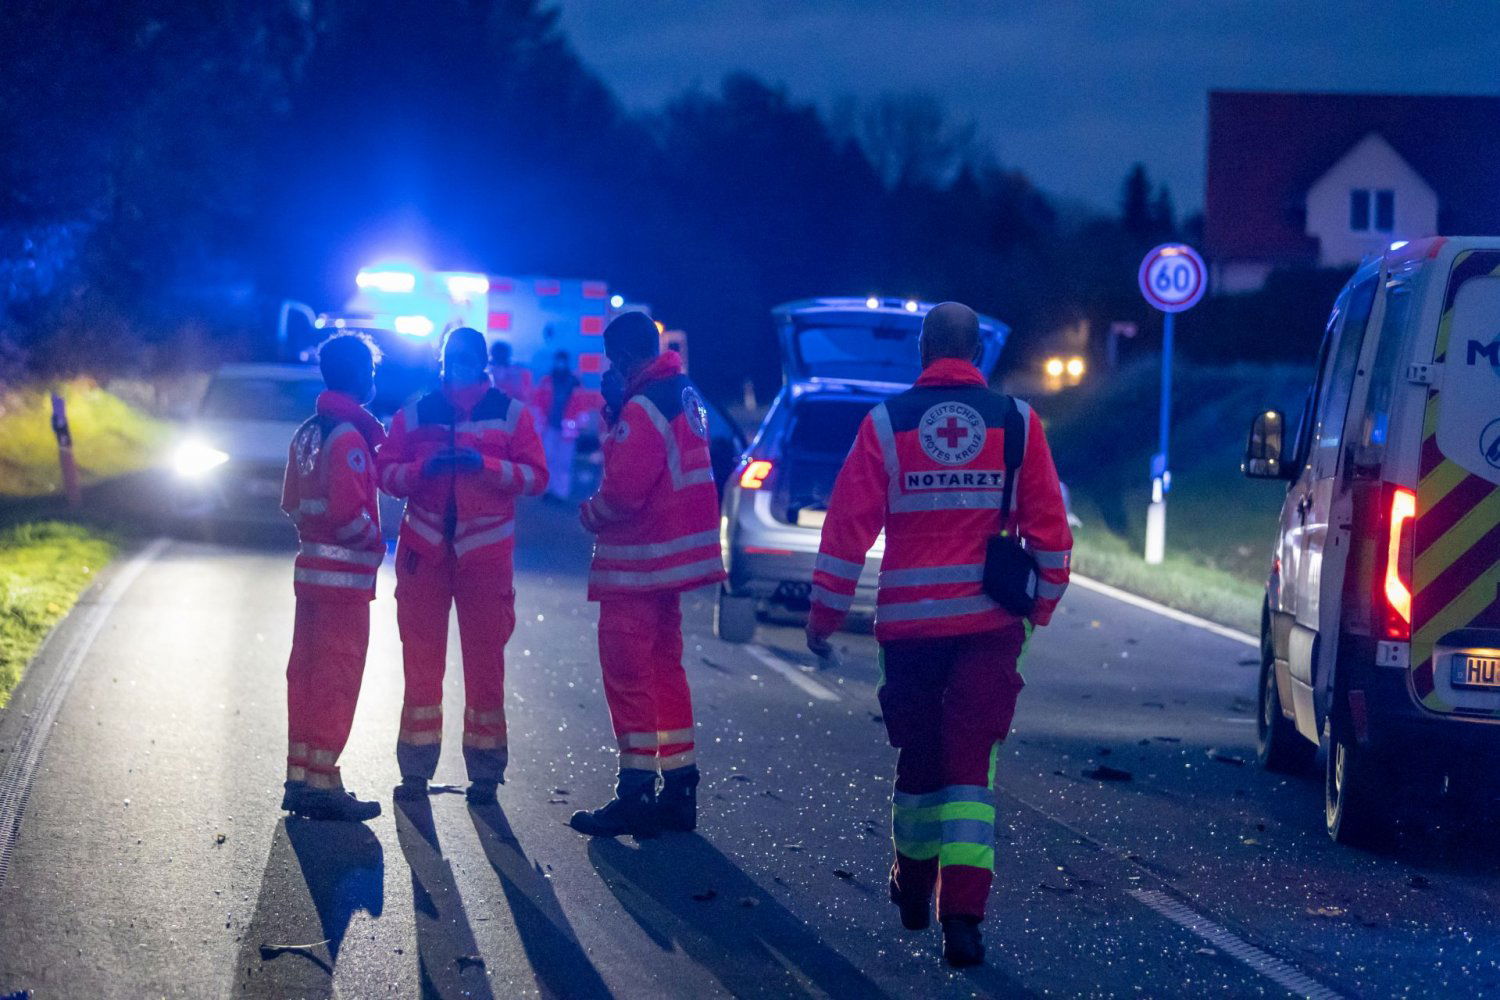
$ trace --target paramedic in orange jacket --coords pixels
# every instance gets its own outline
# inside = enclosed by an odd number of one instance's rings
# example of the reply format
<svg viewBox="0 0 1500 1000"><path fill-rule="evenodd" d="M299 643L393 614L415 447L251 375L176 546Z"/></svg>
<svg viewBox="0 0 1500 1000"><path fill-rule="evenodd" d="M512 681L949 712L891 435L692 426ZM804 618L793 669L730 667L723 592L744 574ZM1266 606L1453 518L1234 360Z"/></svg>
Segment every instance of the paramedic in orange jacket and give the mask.
<svg viewBox="0 0 1500 1000"><path fill-rule="evenodd" d="M894 862L889 889L907 929L926 928L934 891L950 964L973 965L984 959L980 932L994 865L994 768L1023 684L1016 665L1030 627L1047 624L1067 584L1072 543L1058 479L1040 421L1025 404L1015 400L1014 424L1025 428L1024 451L1007 519L1038 564L1037 602L1025 622L986 597L982 584L987 542L1002 531L1005 418L1013 404L990 388L972 361L980 351L978 316L966 306L945 302L924 317L920 345L923 373L913 388L876 406L864 420L831 496L814 577L807 645L822 656L850 606L866 553L883 528L886 539L877 600L876 630L885 672L879 695L890 743L899 749L893 807Z"/></svg>
<svg viewBox="0 0 1500 1000"><path fill-rule="evenodd" d="M289 744L283 809L308 818L364 821L380 815L379 803L358 800L343 788L338 759L349 737L365 665L376 574L386 552L379 525L374 453L385 437L381 423L362 406L373 397L375 353L368 340L346 333L323 342L317 355L327 389L316 400L316 413L297 430L289 449L281 506L297 527L300 544L293 575L296 600L295 623L287 674Z"/></svg>
<svg viewBox="0 0 1500 1000"><path fill-rule="evenodd" d="M515 499L522 495L538 495L546 488L547 476L541 445L526 406L493 386L485 371L486 347L483 335L470 327L449 332L443 347L442 388L407 406L395 416L387 443L379 453L381 485L394 496L408 499L395 557L397 614L405 669L405 693L397 751L402 797L424 796L438 762L443 724L442 689L451 608L456 606L465 682L463 753L470 784L466 794L472 803L493 803L509 758L504 707L504 648L515 627L513 576Z"/></svg>
<svg viewBox="0 0 1500 1000"><path fill-rule="evenodd" d="M706 405L682 371L679 354L660 351L658 330L645 314L630 311L614 319L604 333L610 380L623 388L608 415L612 428L604 439L605 469L599 491L581 507L581 522L596 538L587 596L600 604L598 639L605 691L620 752L616 798L598 810L575 812L569 823L582 833L596 836L647 835L663 830L692 831L696 824L697 769L691 697L684 667L680 593L724 579L718 538L718 503L709 454Z"/></svg>

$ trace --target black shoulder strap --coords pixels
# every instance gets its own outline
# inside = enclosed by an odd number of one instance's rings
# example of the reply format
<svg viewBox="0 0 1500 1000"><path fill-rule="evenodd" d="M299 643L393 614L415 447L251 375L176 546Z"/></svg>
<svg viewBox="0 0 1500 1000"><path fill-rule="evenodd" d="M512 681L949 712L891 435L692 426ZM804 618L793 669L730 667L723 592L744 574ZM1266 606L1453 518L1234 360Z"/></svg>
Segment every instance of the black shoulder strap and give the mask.
<svg viewBox="0 0 1500 1000"><path fill-rule="evenodd" d="M1015 480L1024 460L1026 437L1025 423L1013 397L1006 395L1003 431L1005 477L1002 490L1002 530L1008 530Z"/></svg>

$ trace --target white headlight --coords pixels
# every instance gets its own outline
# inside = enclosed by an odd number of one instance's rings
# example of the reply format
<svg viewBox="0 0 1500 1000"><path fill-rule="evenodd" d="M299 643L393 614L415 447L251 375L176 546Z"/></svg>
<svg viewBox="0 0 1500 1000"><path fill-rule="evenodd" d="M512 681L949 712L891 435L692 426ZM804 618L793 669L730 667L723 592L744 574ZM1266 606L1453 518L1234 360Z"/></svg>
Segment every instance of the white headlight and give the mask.
<svg viewBox="0 0 1500 1000"><path fill-rule="evenodd" d="M173 457L173 464L177 473L186 478L197 478L229 460L228 454L212 447L200 440L189 440L179 447Z"/></svg>

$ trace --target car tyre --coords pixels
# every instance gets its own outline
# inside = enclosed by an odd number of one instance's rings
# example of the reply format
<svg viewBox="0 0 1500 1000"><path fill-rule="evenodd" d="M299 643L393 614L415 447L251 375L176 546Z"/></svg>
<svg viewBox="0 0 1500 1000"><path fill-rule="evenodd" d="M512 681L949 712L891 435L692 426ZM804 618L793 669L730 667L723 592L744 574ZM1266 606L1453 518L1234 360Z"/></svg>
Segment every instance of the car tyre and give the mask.
<svg viewBox="0 0 1500 1000"><path fill-rule="evenodd" d="M1325 786L1325 823L1328 834L1336 843L1354 847L1371 848L1383 846L1392 831L1391 788L1371 747L1359 745L1349 721L1335 712L1325 721L1323 739L1326 749Z"/></svg>
<svg viewBox="0 0 1500 1000"><path fill-rule="evenodd" d="M757 600L753 597L732 595L722 589L719 593L714 621L715 635L723 641L735 644L745 644L754 641L757 622Z"/></svg>
<svg viewBox="0 0 1500 1000"><path fill-rule="evenodd" d="M1302 774L1309 770L1317 748L1297 731L1295 723L1284 716L1280 699L1273 653L1269 635L1263 632L1261 647L1261 665L1257 714L1257 756L1264 770L1279 774Z"/></svg>

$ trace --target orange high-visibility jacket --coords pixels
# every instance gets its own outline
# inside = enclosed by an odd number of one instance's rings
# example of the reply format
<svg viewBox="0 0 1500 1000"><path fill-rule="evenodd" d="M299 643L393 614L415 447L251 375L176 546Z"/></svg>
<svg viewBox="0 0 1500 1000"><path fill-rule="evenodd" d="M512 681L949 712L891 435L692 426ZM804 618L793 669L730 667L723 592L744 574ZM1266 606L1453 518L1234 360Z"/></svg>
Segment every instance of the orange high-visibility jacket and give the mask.
<svg viewBox="0 0 1500 1000"><path fill-rule="evenodd" d="M509 558L513 552L515 497L541 494L549 481L542 446L526 406L485 382L476 386L430 393L402 409L394 419L387 442L379 451L380 484L389 494L409 500L400 533L401 545L434 554L450 544L461 564ZM449 448L471 448L482 454L483 466L478 472L448 472L432 477L422 475L423 464L436 453Z"/></svg>
<svg viewBox="0 0 1500 1000"><path fill-rule="evenodd" d="M876 634L879 641L972 634L1004 627L1017 619L984 594L982 583L987 542L1001 531L1006 397L989 389L980 371L964 360L942 359L929 366L913 388L874 408L862 423L853 448L836 481L825 522L813 582L812 628L823 635L837 630L848 612L867 551L884 528L885 546L877 599ZM1026 404L1015 401L1027 428L1026 446L1012 498L1013 528L1037 561L1040 570L1039 599L1029 618L1035 625L1047 624L1068 583L1072 540L1057 475L1040 421Z"/></svg>
<svg viewBox="0 0 1500 1000"><path fill-rule="evenodd" d="M718 537L718 499L711 468L706 404L681 369L680 356L669 351L656 358L627 389L627 400L614 427L603 442L605 461L603 478L597 493L582 506L583 519L597 535L589 582L590 601L613 593L680 592L725 579Z"/></svg>
<svg viewBox="0 0 1500 1000"><path fill-rule="evenodd" d="M291 441L283 486L281 506L298 528L299 550L294 569L294 588L299 597L368 601L374 599L376 572L386 552L380 530L374 448L384 436L378 421L349 396L325 390L317 400L317 413L300 427Z"/></svg>

